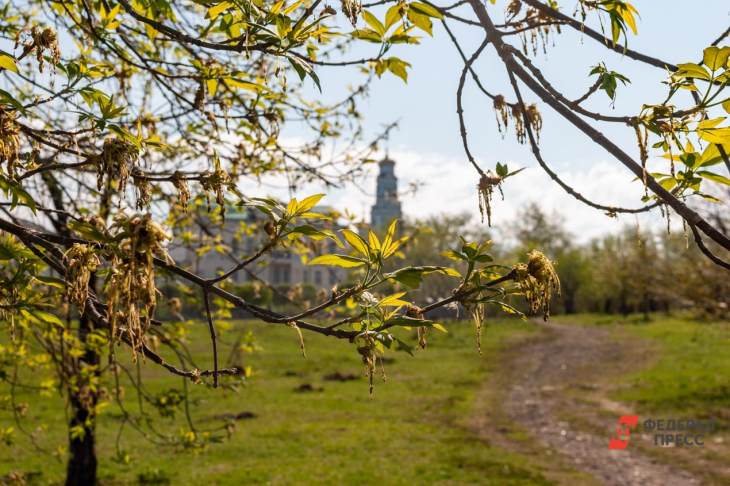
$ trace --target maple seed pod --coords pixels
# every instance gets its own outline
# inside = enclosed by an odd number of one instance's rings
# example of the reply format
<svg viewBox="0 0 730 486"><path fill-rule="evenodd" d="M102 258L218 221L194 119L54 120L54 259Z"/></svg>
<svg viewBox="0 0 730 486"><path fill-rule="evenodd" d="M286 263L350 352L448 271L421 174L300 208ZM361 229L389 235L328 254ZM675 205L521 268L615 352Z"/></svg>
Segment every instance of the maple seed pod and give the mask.
<svg viewBox="0 0 730 486"><path fill-rule="evenodd" d="M482 223L484 220L484 216L486 213L488 224L491 227L491 203L493 195L494 187L499 187L502 181L502 177L496 175L490 172L482 173L477 187L478 189L478 200Z"/></svg>
<svg viewBox="0 0 730 486"><path fill-rule="evenodd" d="M7 162L7 174L14 179L15 165L17 161L20 148L20 141L19 136L20 130L18 126L15 122L15 115L11 112L7 112L0 108L0 162Z"/></svg>
<svg viewBox="0 0 730 486"><path fill-rule="evenodd" d="M92 248L86 245L78 243L74 243L70 249L64 255L64 262L66 265L66 279L68 283L66 290L66 295L68 299L76 304L82 309L84 308L88 294L88 286L91 274L97 269L100 264L100 260Z"/></svg>
<svg viewBox="0 0 730 486"><path fill-rule="evenodd" d="M493 106L495 111L495 115L499 132L502 133L507 130L509 123L510 113L509 108L507 104L503 95L496 95L493 100Z"/></svg>
<svg viewBox="0 0 730 486"><path fill-rule="evenodd" d="M535 250L528 253L528 264L522 263L515 266L515 280L523 293L529 305L531 313L535 314L542 309L543 315L543 319L547 320L550 314L550 304L553 294L560 295L560 282L552 261L545 256L542 252Z"/></svg>
<svg viewBox="0 0 730 486"><path fill-rule="evenodd" d="M58 43L57 33L50 27L43 29L35 25L31 30L31 39L29 43L25 45L26 53L35 50L36 58L39 64L39 71L43 73L45 59L44 54L47 50L53 64L56 65L60 62L60 49Z"/></svg>
<svg viewBox="0 0 730 486"><path fill-rule="evenodd" d="M151 215L128 217L122 215L118 216L113 227L118 230L118 234L124 235L110 261L111 275L105 288L108 299L107 318L110 322L112 339L120 338L130 344L134 360L143 347L145 335L151 324L156 305L157 289L155 285L155 276L154 255L163 258L169 263L173 263L163 244L169 237L160 225L151 220Z"/></svg>
<svg viewBox="0 0 730 486"><path fill-rule="evenodd" d="M508 20L511 20L518 15L521 10L522 6L521 0L513 0L508 4L507 8Z"/></svg>
<svg viewBox="0 0 730 486"><path fill-rule="evenodd" d="M425 349L427 345L427 329L423 326L416 327L418 340L418 344L421 349ZM409 305L406 311L406 316L416 319L423 320L423 311L420 307L413 305Z"/></svg>
<svg viewBox="0 0 730 486"><path fill-rule="evenodd" d="M102 152L97 158L98 162L97 173L97 187L100 191L104 186L105 178L108 184L114 181L118 181L118 191L124 192L128 178L129 178L139 158L139 149L131 143L118 138L107 138L104 142Z"/></svg>
<svg viewBox="0 0 730 486"><path fill-rule="evenodd" d="M171 180L175 188L178 192L178 206L182 209L184 213L188 213L188 205L191 195L187 183L182 174L177 170L173 175Z"/></svg>
<svg viewBox="0 0 730 486"><path fill-rule="evenodd" d="M341 0L342 11L345 15L350 21L353 27L356 27L358 16L362 9L362 3L358 0Z"/></svg>
<svg viewBox="0 0 730 486"><path fill-rule="evenodd" d="M275 233L275 226L273 222L271 221L267 221L264 226L264 230L268 235L273 237Z"/></svg>
<svg viewBox="0 0 730 486"><path fill-rule="evenodd" d="M527 124L528 123L535 133L536 138L539 143L540 133L542 127L543 121L540 113L538 109L536 104L531 104L526 107Z"/></svg>

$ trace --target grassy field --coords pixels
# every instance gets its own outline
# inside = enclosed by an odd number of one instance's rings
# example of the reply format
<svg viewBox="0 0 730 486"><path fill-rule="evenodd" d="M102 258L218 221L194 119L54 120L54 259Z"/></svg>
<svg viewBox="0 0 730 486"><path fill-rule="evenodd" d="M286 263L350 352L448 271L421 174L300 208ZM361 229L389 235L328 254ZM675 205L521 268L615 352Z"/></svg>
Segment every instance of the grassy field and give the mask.
<svg viewBox="0 0 730 486"><path fill-rule="evenodd" d="M645 358L648 364L621 378L622 389L615 398L621 401L631 403L638 412L651 412L674 416L698 418L713 418L726 427L730 426L730 322L699 321L681 317L655 314L648 321L639 315L630 317L585 315L568 317L560 316L561 320L577 324L607 326L624 335L646 343Z"/></svg>
<svg viewBox="0 0 730 486"><path fill-rule="evenodd" d="M432 333L427 350L411 357L404 353L389 353L393 361L386 364L387 382L378 381L371 397L360 360L352 345L329 338L305 335L308 359L302 359L294 330L237 322L227 339L238 330L252 328L262 349L246 358L256 372L249 384L236 393L193 386L191 395L196 404L191 413L199 428L211 427L222 414L253 413L255 418L239 421L233 438L199 452L160 449L127 428L120 444L131 455L131 464L115 463L115 437L120 420L115 406L108 407L99 423L100 474L104 484L381 484L547 484L526 458L495 448L477 439L470 429L470 418L480 411L473 398L497 364L500 349L536 333L535 325L512 320L496 322L484 330L482 358L477 354L472 325L465 323L452 325L448 334ZM64 465L51 455L37 452L21 436L13 446L0 446L0 476L16 469L37 474L37 482L42 484L62 481ZM36 394L20 398L34 404L24 423L31 430L39 423L50 424L42 436L42 446L51 449L65 443L65 419L57 397L41 398ZM181 381L162 372L152 364L142 367L150 394L181 385ZM210 361L208 333L201 327L193 333L193 352L202 367ZM156 418L156 427L173 432L183 423L182 412L173 420ZM355 374L357 378L350 381L327 381L325 374ZM0 411L0 427L15 426L8 411ZM316 391L296 392L303 385L309 385ZM130 408L134 408L134 400L129 391Z"/></svg>
<svg viewBox="0 0 730 486"><path fill-rule="evenodd" d="M101 484L168 484L181 485L222 484L457 484L532 485L551 484L538 460L488 444L474 429L474 418L499 409L499 393L485 392L485 385L505 371L502 352L541 335L539 326L514 320L492 321L483 334L483 357L477 354L473 329L470 323L452 323L448 334L430 333L428 349L411 357L404 353L388 353L387 382L377 379L374 394L370 397L362 364L353 346L330 338L305 334L307 359L302 358L294 330L238 321L223 337L230 342L238 332L253 331L262 349L244 357L255 373L246 386L234 392L191 385L192 418L199 429L217 426L224 415L253 414L253 418L240 420L231 439L196 452L157 447L127 426L120 445L132 458L128 465L115 460L115 440L121 417L115 405L105 409L98 427ZM641 342L635 366L618 378L612 399L622 402L643 415L702 418L714 418L723 429L730 423L730 325L655 315L651 319L592 316L556 316L558 322L604 327L623 339ZM28 431L46 423L39 442L46 452L41 454L19 433L13 445L0 445L0 477L16 470L35 473L34 484L61 484L65 465L52 454L55 448L66 443L65 415L59 398L20 393L20 400L33 404L23 423ZM183 386L181 380L148 363L141 368L149 394ZM201 368L210 366L209 336L202 324L191 333L191 349ZM173 419L162 418L152 409L155 427L164 433L179 433L186 420L181 409ZM9 411L0 409L0 427L16 426ZM326 380L327 374L355 375L347 381ZM135 395L130 387L126 402L135 410Z"/></svg>

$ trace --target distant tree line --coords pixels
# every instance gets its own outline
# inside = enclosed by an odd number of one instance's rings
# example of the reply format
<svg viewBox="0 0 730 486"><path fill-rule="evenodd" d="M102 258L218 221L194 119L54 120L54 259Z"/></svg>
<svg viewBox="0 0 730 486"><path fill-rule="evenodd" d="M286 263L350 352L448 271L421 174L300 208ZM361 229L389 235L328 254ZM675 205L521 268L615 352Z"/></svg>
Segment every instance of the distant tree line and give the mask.
<svg viewBox="0 0 730 486"><path fill-rule="evenodd" d="M546 213L538 204L532 203L523 208L504 230L509 238L498 238L503 243L491 250L497 259L522 255L535 248L540 248L555 261L561 284L561 294L553 302L553 314L564 313L595 312L614 314L661 312L688 310L701 317L725 317L730 315L730 282L724 270L706 259L698 258L700 252L691 235L682 231L650 228L628 223L620 232L599 237L582 243L567 230L560 215ZM410 223L412 238L407 252L406 263L415 265L439 259L434 256L459 243L459 235L471 234L478 239L490 237L474 229L468 215L442 215ZM442 298L448 290L448 279L433 278L419 289L425 300ZM726 217L718 210L707 215L720 226L729 224ZM524 310L518 299L513 299L516 307ZM436 264L447 264L449 258L440 256L444 260Z"/></svg>

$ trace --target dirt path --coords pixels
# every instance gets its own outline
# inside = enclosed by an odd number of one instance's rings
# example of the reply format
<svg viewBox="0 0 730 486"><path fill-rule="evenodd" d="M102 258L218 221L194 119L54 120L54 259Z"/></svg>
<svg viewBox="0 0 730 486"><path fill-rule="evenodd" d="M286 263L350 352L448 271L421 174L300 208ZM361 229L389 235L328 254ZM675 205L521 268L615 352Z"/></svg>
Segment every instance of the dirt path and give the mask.
<svg viewBox="0 0 730 486"><path fill-rule="evenodd" d="M503 367L504 373L499 379L502 389L500 401L505 426L489 431L490 439L502 446L540 457L550 476L561 484L598 484L622 486L631 485L654 486L707 484L689 472L659 461L643 453L637 446L624 450L608 450L609 437L619 416L631 412L606 397L604 386L605 380L635 367L646 353L635 347L640 345L617 341L608 330L590 326L576 326L551 323L546 328L546 335L525 345L518 346L509 352ZM510 438L509 433L516 427L529 436L534 445L531 450L525 450L525 440L521 445ZM583 475L576 477L549 473L560 468L576 470Z"/></svg>

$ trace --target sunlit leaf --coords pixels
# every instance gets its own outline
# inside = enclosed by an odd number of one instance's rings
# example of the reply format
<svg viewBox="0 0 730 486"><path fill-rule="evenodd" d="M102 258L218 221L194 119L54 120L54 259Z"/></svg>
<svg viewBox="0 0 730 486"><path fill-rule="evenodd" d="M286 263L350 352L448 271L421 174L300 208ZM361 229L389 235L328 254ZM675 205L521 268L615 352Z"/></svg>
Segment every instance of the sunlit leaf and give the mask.
<svg viewBox="0 0 730 486"><path fill-rule="evenodd" d="M343 229L342 233L347 242L357 251L363 255L367 257L369 254L369 249L367 243L356 233L347 229Z"/></svg>
<svg viewBox="0 0 730 486"><path fill-rule="evenodd" d="M4 69L18 73L18 69L14 58L7 54L0 52L0 69Z"/></svg>
<svg viewBox="0 0 730 486"><path fill-rule="evenodd" d="M347 255L332 254L326 255L319 256L309 261L307 265L324 265L344 267L344 268L357 267L364 265L367 261L360 258L354 257Z"/></svg>

